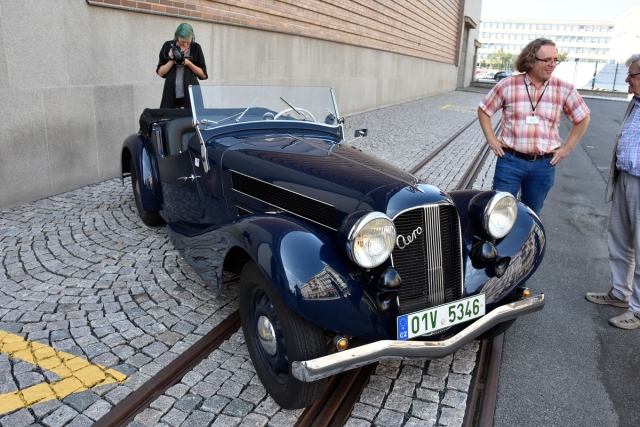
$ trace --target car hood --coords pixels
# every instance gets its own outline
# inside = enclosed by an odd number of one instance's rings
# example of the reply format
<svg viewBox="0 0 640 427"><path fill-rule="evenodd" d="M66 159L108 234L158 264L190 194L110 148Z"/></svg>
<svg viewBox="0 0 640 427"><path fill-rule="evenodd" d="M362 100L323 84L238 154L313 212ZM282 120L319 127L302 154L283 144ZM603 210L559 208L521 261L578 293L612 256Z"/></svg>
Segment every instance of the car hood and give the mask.
<svg viewBox="0 0 640 427"><path fill-rule="evenodd" d="M329 137L313 135L294 136L279 134L265 134L239 138L234 136L235 145L223 140L229 146L222 158L222 164L224 168L327 204L335 207L338 226L343 217L356 209L360 200L377 188L394 184L399 187L416 185L416 179L411 175L360 151L347 144L333 145L337 140ZM255 198L261 198L256 193Z"/></svg>

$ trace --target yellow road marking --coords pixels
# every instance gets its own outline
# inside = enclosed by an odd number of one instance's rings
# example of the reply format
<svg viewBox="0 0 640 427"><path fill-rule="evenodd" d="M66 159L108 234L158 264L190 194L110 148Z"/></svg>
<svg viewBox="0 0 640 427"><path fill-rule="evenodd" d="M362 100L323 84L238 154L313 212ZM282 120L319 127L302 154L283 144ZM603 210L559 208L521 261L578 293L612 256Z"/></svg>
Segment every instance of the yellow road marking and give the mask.
<svg viewBox="0 0 640 427"><path fill-rule="evenodd" d="M14 392L0 395L0 414L2 414L38 403L55 399L63 399L70 394L94 388L103 385L113 383L121 383L128 379L126 375L99 365L93 364L77 356L57 350L43 344L26 340L21 336L0 331L0 353L8 354L10 358L17 358L57 374L62 380L51 384L43 383Z"/></svg>

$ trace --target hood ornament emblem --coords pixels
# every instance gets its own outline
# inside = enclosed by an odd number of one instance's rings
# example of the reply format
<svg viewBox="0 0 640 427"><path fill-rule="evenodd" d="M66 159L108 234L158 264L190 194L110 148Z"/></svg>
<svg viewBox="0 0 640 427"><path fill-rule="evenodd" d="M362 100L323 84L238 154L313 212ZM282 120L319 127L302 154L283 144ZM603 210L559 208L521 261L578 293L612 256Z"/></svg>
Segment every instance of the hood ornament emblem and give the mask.
<svg viewBox="0 0 640 427"><path fill-rule="evenodd" d="M396 240L396 244L401 250L405 248L410 244L417 239L417 237L423 233L423 229L419 226L413 231L411 235L406 236L406 237L402 235L398 235Z"/></svg>

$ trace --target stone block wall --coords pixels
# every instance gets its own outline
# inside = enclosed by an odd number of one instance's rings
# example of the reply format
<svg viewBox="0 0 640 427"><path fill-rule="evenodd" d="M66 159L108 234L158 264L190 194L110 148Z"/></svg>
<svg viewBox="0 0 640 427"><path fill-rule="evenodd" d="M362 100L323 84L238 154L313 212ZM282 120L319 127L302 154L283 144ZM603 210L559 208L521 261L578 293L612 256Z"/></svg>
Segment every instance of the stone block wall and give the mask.
<svg viewBox="0 0 640 427"><path fill-rule="evenodd" d="M330 86L334 88L341 115L350 115L454 90L456 82L455 28L456 0L366 2L362 1L226 1L190 0L183 2L160 0L137 1L133 12L133 2L114 0L97 8L95 0L0 0L0 96L4 101L0 106L0 208L6 208L85 186L118 176L120 172L119 156L123 139L138 130L138 119L143 109L159 107L164 80L155 73L160 48L164 41L172 39L176 26L185 21L192 24L206 59L209 79L200 84ZM411 54L401 51L410 47L409 33L419 31L440 36L441 50L415 45ZM436 6L448 10L447 33L428 22L443 21L433 11ZM225 23L226 14L240 15L239 7L246 19L243 23ZM220 16L196 17L192 5L201 14L207 13L202 8L219 9ZM329 11L336 7L343 12L332 24L328 21ZM141 10L147 6L165 7L164 11ZM388 37L394 29L407 36ZM172 7L182 13L167 14ZM266 7L271 18L263 19ZM367 28L377 33L368 37ZM402 11L405 25L399 25ZM375 15L378 24L371 23Z"/></svg>

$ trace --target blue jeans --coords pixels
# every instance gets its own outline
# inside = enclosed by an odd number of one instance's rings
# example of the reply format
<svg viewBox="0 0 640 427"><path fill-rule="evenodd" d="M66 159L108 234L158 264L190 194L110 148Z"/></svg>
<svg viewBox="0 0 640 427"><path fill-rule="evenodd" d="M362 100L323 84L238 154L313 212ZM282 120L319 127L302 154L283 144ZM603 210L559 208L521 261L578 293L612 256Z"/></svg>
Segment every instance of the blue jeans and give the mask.
<svg viewBox="0 0 640 427"><path fill-rule="evenodd" d="M518 158L506 152L505 155L498 158L496 165L493 186L493 190L505 191L510 193L516 198L520 189L521 193L520 201L528 206L538 215L539 215L546 197L554 183L555 171L555 166L550 163L552 158L530 161Z"/></svg>

